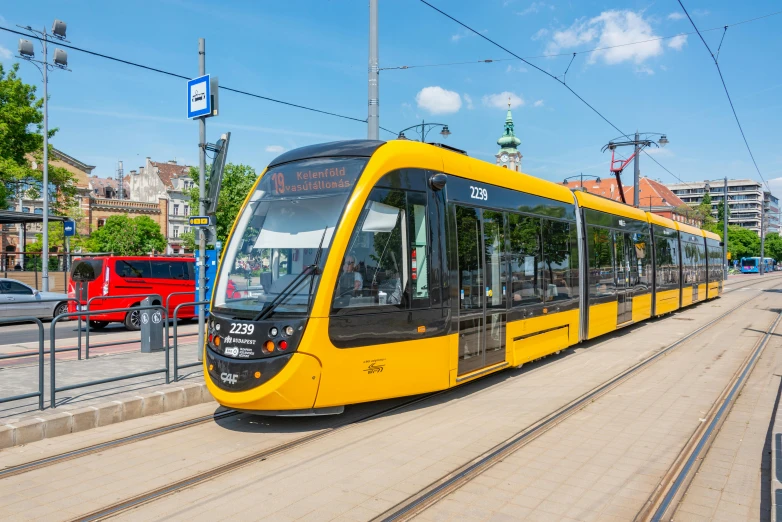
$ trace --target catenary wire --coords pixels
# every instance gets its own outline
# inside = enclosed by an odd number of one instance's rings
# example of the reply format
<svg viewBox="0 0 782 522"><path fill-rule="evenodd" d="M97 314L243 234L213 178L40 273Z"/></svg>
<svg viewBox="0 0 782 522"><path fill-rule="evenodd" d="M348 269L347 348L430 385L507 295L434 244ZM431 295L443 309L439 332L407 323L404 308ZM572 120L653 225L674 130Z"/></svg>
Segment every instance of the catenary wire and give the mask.
<svg viewBox="0 0 782 522"><path fill-rule="evenodd" d="M747 139L736 111L726 84L717 59L701 33L698 29L687 10L684 6L681 0L677 0L679 4L695 30L709 53L716 67L723 87L742 137L749 154L758 174L770 193L771 189L762 174L756 161Z"/></svg>
<svg viewBox="0 0 782 522"><path fill-rule="evenodd" d="M600 47L581 51L562 53L531 56L525 57L527 60L532 59L551 58L591 53L606 50L658 41L697 34L696 30L689 32L682 32L672 35L659 37L609 46ZM404 70L417 68L440 67L447 66L510 61L516 61L518 58L502 58L494 59L490 58L476 60L431 64L409 65L379 68L380 71L387 70ZM701 32L709 32L743 24L782 14L782 10L772 13L722 26L706 29Z"/></svg>
<svg viewBox="0 0 782 522"><path fill-rule="evenodd" d="M629 135L624 132L593 106L569 86L561 80L549 72L521 57L495 41L469 26L460 21L424 0L419 1L473 33L537 70L548 76L561 84L602 119L626 138L631 139ZM694 188L693 186L674 174L669 169L663 169L680 182ZM656 163L662 167L661 164L644 150L644 153Z"/></svg>
<svg viewBox="0 0 782 522"><path fill-rule="evenodd" d="M226 86L220 86L221 90L232 92L271 102L322 114L335 117L367 124L367 120L353 117L319 109L277 99ZM101 58L132 66L154 72L181 79L189 80L189 77L168 71L127 60L111 56L57 41L57 45L73 50ZM12 29L0 26L0 30L2 30L29 38L42 40L41 37ZM379 127L387 132L394 134L396 133L387 129Z"/></svg>

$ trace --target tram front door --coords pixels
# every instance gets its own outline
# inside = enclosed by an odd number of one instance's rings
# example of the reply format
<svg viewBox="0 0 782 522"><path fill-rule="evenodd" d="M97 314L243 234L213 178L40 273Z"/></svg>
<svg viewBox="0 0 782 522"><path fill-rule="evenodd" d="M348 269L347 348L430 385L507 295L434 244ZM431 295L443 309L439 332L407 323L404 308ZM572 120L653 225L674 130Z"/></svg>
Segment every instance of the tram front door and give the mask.
<svg viewBox="0 0 782 522"><path fill-rule="evenodd" d="M505 226L503 213L475 208L456 206L457 242L459 269L459 351L458 374L462 375L486 367L492 366L505 360L505 336L507 289L505 262Z"/></svg>

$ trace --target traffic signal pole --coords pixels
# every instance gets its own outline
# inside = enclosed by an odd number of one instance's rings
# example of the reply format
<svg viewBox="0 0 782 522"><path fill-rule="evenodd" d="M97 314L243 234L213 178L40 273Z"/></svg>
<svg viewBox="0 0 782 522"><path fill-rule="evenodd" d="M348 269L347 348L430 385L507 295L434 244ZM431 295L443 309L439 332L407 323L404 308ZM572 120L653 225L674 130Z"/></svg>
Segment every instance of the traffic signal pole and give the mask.
<svg viewBox="0 0 782 522"><path fill-rule="evenodd" d="M206 196L205 174L206 156L206 116L199 118L199 216L204 216L206 211L204 200ZM205 301L205 273L206 269L205 256L207 227L199 228L199 243L198 260L196 264L198 268L198 301ZM204 305L198 305L198 360L202 362L203 356L205 335L205 309ZM205 76L205 38L199 38L199 76Z"/></svg>

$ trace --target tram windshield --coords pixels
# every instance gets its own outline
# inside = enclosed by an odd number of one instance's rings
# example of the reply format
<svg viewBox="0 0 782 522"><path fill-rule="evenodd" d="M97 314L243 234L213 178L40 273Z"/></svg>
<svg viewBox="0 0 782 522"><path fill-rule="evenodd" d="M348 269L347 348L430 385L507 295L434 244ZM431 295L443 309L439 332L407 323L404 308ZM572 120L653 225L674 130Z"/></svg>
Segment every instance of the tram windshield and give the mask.
<svg viewBox="0 0 782 522"><path fill-rule="evenodd" d="M325 264L333 234L350 192L367 161L367 158L318 158L289 163L268 170L259 183L238 220L223 257L214 297L214 312L229 314L240 319L255 319L272 314L290 314L301 315L307 313L318 281L320 271Z"/></svg>

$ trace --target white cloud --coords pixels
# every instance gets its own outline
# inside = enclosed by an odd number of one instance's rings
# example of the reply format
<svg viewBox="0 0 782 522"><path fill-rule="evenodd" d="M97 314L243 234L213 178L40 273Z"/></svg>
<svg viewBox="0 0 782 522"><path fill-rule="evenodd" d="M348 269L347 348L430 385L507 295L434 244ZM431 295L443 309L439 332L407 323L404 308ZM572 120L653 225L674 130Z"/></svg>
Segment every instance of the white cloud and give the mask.
<svg viewBox="0 0 782 522"><path fill-rule="evenodd" d="M539 40L539 39L543 38L549 34L549 30L545 28L542 28L536 32L531 38L533 40Z"/></svg>
<svg viewBox="0 0 782 522"><path fill-rule="evenodd" d="M513 109L521 106L525 104L525 102L522 97L512 92L506 91L500 93L487 95L483 96L482 101L484 105L489 107L506 109L509 108Z"/></svg>
<svg viewBox="0 0 782 522"><path fill-rule="evenodd" d="M669 20L673 20L677 21L682 19L686 16L682 13L677 11L669 14L667 17Z"/></svg>
<svg viewBox="0 0 782 522"><path fill-rule="evenodd" d="M544 106L544 100L541 99L534 102L533 106L536 107L540 107Z"/></svg>
<svg viewBox="0 0 782 522"><path fill-rule="evenodd" d="M11 59L13 55L12 52L8 49L2 46L0 46L0 59L5 60Z"/></svg>
<svg viewBox="0 0 782 522"><path fill-rule="evenodd" d="M412 105L411 104L407 102L404 102L400 105L405 109L411 109L412 107Z"/></svg>
<svg viewBox="0 0 782 522"><path fill-rule="evenodd" d="M782 195L782 177L770 179L769 178L768 183L769 187L773 195L777 196Z"/></svg>
<svg viewBox="0 0 782 522"><path fill-rule="evenodd" d="M466 108L471 111L474 107L472 98L466 93L464 93L463 96L464 99L466 104Z"/></svg>
<svg viewBox="0 0 782 522"><path fill-rule="evenodd" d="M529 70L522 66L518 66L508 65L505 72L508 73L515 72L524 73L529 72L527 71Z"/></svg>
<svg viewBox="0 0 782 522"><path fill-rule="evenodd" d="M710 11L706 9L695 9L692 11L692 15L696 17L705 17L709 15Z"/></svg>
<svg viewBox="0 0 782 522"><path fill-rule="evenodd" d="M609 65L631 60L639 64L652 57L658 56L663 53L663 46L659 40L648 41L631 45L627 44L658 38L654 33L650 24L642 15L628 10L618 11L612 10L603 12L598 16L588 20L579 19L568 29L555 32L546 49L547 54L557 54L560 50L571 48L590 43L596 43L596 47L622 46L591 52L589 60L590 64L600 60Z"/></svg>
<svg viewBox="0 0 782 522"><path fill-rule="evenodd" d="M668 43L668 47L674 49L678 51L682 49L685 44L687 43L688 35L681 34L683 35L678 35L672 38Z"/></svg>
<svg viewBox="0 0 782 522"><path fill-rule="evenodd" d="M636 67L635 72L641 74L651 75L655 74L653 69L650 67L645 65L641 65L641 66Z"/></svg>
<svg viewBox="0 0 782 522"><path fill-rule="evenodd" d="M452 34L451 41L453 42L457 42L461 39L469 35L465 33L458 33L453 35Z"/></svg>
<svg viewBox="0 0 782 522"><path fill-rule="evenodd" d="M279 145L270 145L265 148L266 153L267 152L276 153L281 153L285 151L285 148Z"/></svg>
<svg viewBox="0 0 782 522"><path fill-rule="evenodd" d="M524 16L528 14L535 14L547 8L551 10L555 9L554 5L547 4L546 2L541 1L539 2L533 2L525 9L521 11L516 13L521 16Z"/></svg>
<svg viewBox="0 0 782 522"><path fill-rule="evenodd" d="M415 97L418 107L428 111L433 114L446 114L458 112L461 107L462 103L460 95L453 91L449 91L438 86L430 86L422 89Z"/></svg>

